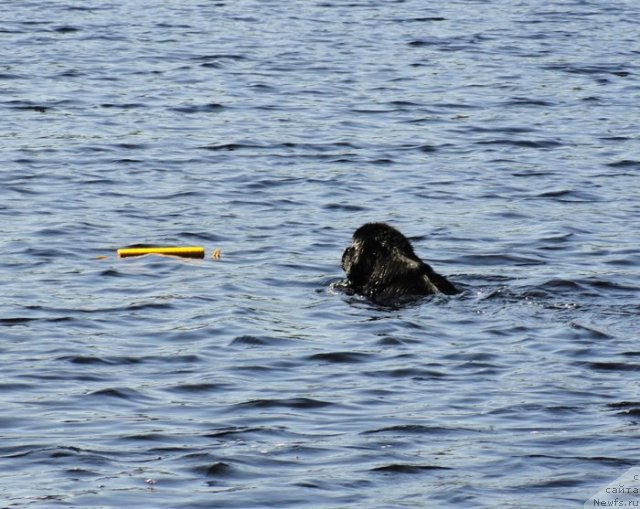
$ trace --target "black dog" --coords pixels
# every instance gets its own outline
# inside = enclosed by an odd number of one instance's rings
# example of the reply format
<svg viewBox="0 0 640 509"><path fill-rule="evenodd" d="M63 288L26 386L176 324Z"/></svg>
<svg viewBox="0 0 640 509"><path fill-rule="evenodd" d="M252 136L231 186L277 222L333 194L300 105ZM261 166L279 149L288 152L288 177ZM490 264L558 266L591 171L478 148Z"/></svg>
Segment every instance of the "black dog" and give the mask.
<svg viewBox="0 0 640 509"><path fill-rule="evenodd" d="M367 223L356 230L353 236L352 245L346 248L343 254L341 266L346 273L351 290L374 301L383 302L413 296L430 295L438 293L451 294L459 293L455 286L443 276L438 274L415 254L411 243L401 232L384 223Z"/></svg>

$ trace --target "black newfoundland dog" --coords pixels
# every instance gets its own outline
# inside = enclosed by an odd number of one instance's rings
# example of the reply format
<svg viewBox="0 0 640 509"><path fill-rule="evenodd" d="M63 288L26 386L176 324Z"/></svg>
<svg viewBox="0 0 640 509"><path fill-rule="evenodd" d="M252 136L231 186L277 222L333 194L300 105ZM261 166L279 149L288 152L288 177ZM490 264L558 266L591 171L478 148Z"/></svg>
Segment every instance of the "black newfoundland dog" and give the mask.
<svg viewBox="0 0 640 509"><path fill-rule="evenodd" d="M368 223L355 230L351 246L347 247L342 256L342 267L347 276L350 289L377 302L389 302L412 297L442 293L452 295L460 292L443 276L438 274L415 254L410 241L398 230L384 223Z"/></svg>

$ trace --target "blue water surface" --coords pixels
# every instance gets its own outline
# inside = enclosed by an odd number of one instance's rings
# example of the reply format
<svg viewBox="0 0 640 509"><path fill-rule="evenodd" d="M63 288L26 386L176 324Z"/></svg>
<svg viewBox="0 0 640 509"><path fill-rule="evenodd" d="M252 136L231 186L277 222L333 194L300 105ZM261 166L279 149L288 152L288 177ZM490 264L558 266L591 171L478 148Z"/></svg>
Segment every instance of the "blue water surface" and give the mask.
<svg viewBox="0 0 640 509"><path fill-rule="evenodd" d="M385 1L146 0L142 2L9 0L0 3L0 213L2 221L0 326L0 507L313 508L544 508L575 507L640 461L639 206L640 3L630 0L518 0ZM435 296L398 308L377 306L340 290L340 257L354 230L366 221L388 221L412 239L417 253L464 290L458 297ZM193 260L154 256L117 259L115 249L135 243L205 246L208 258ZM222 249L220 261L209 257L214 248Z"/></svg>

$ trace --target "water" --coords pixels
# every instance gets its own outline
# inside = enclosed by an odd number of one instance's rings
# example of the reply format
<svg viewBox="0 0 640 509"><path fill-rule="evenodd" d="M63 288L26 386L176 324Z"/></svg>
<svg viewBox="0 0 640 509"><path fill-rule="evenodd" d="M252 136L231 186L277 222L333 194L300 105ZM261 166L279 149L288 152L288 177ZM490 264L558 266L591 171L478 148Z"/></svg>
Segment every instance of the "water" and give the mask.
<svg viewBox="0 0 640 509"><path fill-rule="evenodd" d="M0 366L0 498L2 507L79 507L228 508L575 507L638 462L640 401L638 174L640 170L638 5L635 1L457 1L426 4L420 1L224 2L148 0L144 2L78 2L6 1L0 4L0 212L3 226ZM398 309L378 307L339 291L340 257L354 230L366 221L388 221L413 239L416 252L464 290L462 296L432 298ZM135 242L221 248L222 259L189 260L155 257L117 260L115 249Z"/></svg>

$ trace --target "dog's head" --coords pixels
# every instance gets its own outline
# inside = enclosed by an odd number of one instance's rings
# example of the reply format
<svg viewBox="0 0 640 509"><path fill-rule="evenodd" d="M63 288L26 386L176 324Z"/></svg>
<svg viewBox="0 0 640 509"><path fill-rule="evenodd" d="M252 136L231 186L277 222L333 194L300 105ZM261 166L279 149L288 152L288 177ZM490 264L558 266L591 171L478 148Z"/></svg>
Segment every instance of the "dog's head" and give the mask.
<svg viewBox="0 0 640 509"><path fill-rule="evenodd" d="M415 255L411 243L404 235L394 228L384 223L367 223L355 231L351 246L347 247L342 256L342 267L352 285L357 288L364 287L377 281L388 280L407 272L419 270L422 264L421 260Z"/></svg>
<svg viewBox="0 0 640 509"><path fill-rule="evenodd" d="M384 223L368 223L357 229L353 235L352 244L345 249L342 258L342 267L348 278L349 285L355 292L366 296L375 301L381 302L407 298L408 297L443 293L452 295L458 293L457 288L444 277L436 272L416 255L410 242L404 235L394 228Z"/></svg>

